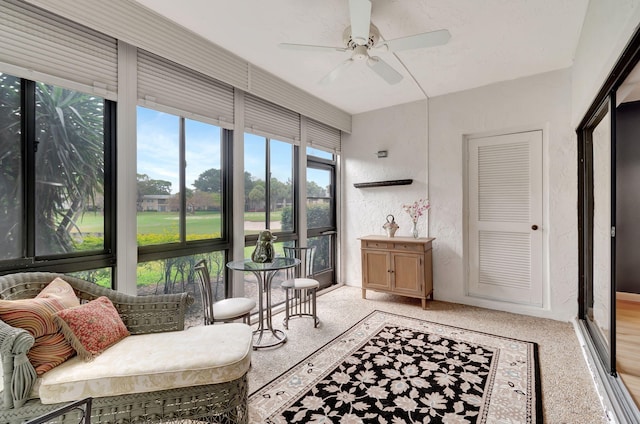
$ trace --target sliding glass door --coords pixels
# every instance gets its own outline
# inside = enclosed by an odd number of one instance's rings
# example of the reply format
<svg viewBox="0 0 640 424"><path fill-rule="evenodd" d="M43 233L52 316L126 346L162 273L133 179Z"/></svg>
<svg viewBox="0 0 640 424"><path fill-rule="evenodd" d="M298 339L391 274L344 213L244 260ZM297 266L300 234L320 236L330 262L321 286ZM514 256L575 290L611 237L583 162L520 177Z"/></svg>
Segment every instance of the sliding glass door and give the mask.
<svg viewBox="0 0 640 424"><path fill-rule="evenodd" d="M612 134L612 117L615 112L611 106L613 98L609 97L604 101L583 130L582 138L583 182L583 192L584 206L583 211L584 235L582 247L584 270L582 309L584 318L600 357L610 373L615 374L615 336L615 309L612 305L612 299L615 294L613 282L615 281L613 264L615 244L613 242L615 235L615 151Z"/></svg>
<svg viewBox="0 0 640 424"><path fill-rule="evenodd" d="M640 132L640 30L631 40L578 127L578 168L579 280L579 330L585 338L585 346L588 356L594 358L594 370L604 390L617 422L624 423L640 423L640 411L637 406L640 400L640 369L637 365L637 358L640 353L638 316L640 318L640 267L637 251L640 228L637 217L637 211L640 204L640 145L638 141Z"/></svg>

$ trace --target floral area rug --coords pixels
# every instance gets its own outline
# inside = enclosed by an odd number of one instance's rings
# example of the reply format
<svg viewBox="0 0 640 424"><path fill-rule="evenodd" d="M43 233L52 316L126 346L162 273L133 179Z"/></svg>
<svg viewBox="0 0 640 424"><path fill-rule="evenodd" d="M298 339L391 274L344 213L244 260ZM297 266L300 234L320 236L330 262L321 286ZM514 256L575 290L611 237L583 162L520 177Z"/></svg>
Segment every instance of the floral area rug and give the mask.
<svg viewBox="0 0 640 424"><path fill-rule="evenodd" d="M249 399L249 422L254 423L379 423L542 423L536 344L449 326L378 311L374 311L351 328L280 376L252 394Z"/></svg>

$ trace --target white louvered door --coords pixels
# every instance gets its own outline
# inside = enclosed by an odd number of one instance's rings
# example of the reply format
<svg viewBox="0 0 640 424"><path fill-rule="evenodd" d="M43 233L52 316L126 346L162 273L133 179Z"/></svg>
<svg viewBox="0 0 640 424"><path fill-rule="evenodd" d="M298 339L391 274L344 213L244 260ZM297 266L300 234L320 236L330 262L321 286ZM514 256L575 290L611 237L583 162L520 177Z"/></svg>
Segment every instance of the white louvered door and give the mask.
<svg viewBox="0 0 640 424"><path fill-rule="evenodd" d="M542 193L542 130L469 139L468 150L469 248L469 295L479 297L524 304L542 306L543 293L542 286L542 220L543 216Z"/></svg>

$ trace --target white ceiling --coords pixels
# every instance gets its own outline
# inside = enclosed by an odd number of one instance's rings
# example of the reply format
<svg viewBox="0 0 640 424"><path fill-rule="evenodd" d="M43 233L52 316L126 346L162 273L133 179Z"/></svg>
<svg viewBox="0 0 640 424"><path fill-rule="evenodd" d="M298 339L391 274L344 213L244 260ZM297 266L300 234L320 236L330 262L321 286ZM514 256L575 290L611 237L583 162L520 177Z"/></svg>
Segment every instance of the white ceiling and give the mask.
<svg viewBox="0 0 640 424"><path fill-rule="evenodd" d="M349 24L348 0L135 0L140 3L269 72L351 114L355 114L394 105L440 95L571 66L589 0L372 0L371 20L379 29L383 38L387 40L445 28L451 32L451 41L443 46L405 51L396 53L417 80L417 84L392 53L376 53L405 77L399 84L389 85L362 63L355 63L328 87L317 82L339 64L350 57L348 52L309 52L285 50L278 47L278 43L296 43L343 47L342 33Z"/></svg>

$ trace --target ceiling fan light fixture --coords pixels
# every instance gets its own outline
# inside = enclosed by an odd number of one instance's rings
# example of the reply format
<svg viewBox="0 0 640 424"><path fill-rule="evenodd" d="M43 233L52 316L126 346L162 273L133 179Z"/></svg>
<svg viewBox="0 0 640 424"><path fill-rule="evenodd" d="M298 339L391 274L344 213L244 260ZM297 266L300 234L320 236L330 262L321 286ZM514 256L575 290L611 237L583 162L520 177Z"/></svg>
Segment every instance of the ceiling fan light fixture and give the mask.
<svg viewBox="0 0 640 424"><path fill-rule="evenodd" d="M352 59L362 61L370 58L368 52L368 50L366 46L358 46L354 48L352 56Z"/></svg>

